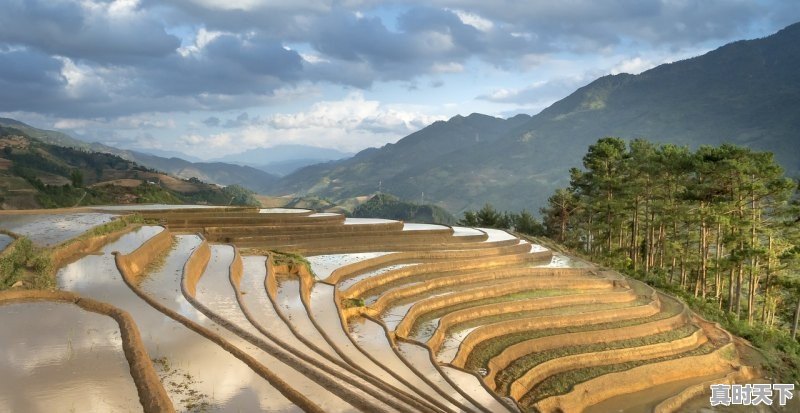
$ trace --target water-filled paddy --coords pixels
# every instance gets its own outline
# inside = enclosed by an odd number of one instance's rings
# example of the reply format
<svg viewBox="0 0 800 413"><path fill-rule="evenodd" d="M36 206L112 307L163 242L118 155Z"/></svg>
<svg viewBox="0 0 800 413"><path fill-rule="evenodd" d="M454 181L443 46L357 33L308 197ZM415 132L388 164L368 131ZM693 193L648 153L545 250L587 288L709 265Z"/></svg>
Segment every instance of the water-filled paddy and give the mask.
<svg viewBox="0 0 800 413"><path fill-rule="evenodd" d="M299 214L312 212L311 210L305 209L283 208L263 208L259 210L259 213L266 214Z"/></svg>
<svg viewBox="0 0 800 413"><path fill-rule="evenodd" d="M433 224L411 223L404 223L403 227L403 231L412 231L435 230L449 230L449 227L443 225Z"/></svg>
<svg viewBox="0 0 800 413"><path fill-rule="evenodd" d="M553 256L548 264L540 265L534 265L534 267L553 268L587 268L592 267L592 265L582 260L578 259L559 253L554 253Z"/></svg>
<svg viewBox="0 0 800 413"><path fill-rule="evenodd" d="M482 231L488 235L488 239L484 242L494 242L505 241L509 240L516 239L516 237L503 230L488 228L480 228L480 231Z"/></svg>
<svg viewBox="0 0 800 413"><path fill-rule="evenodd" d="M385 219L375 218L346 218L344 224L347 225L356 225L379 224L384 224L397 222L397 221Z"/></svg>
<svg viewBox="0 0 800 413"><path fill-rule="evenodd" d="M38 302L27 302L0 305L0 346L3 350L0 360L0 375L3 383L0 387L0 412L50 412L59 411L94 412L142 412L138 394L129 370L129 366L122 349L118 323L110 317L86 311L70 303Z"/></svg>
<svg viewBox="0 0 800 413"><path fill-rule="evenodd" d="M197 285L196 299L199 303L224 320L257 337L262 334L249 322L236 301L233 288L229 278L229 268L234 257L234 251L232 247L224 245L212 245L210 261ZM302 362L296 359L289 365L280 360L272 353L263 350L259 347L254 347L254 343L236 335L234 331L216 330L229 342L241 348L261 362L263 366L277 374L294 388L301 392L326 411L335 412L351 411L351 406L309 378L300 373L292 367ZM211 321L203 317L197 317L196 320L210 326ZM286 354L286 350L278 349L280 353Z"/></svg>
<svg viewBox="0 0 800 413"><path fill-rule="evenodd" d="M100 254L87 256L61 269L57 277L59 287L91 298L111 303L131 314L139 327L143 341L151 358L165 361L178 378L175 386L164 386L177 410L182 410L186 404L181 401L185 399L183 385L197 393L194 402L208 404L206 411L247 411L258 410L282 412L283 411L300 411L275 389L243 363L221 348L156 310L132 292L122 279L110 252L118 250L129 250L145 236L142 231L149 232L160 231L161 227L144 227L135 232L127 234L102 249ZM189 254L200 241L195 237L184 237L183 242L178 242L157 273L179 276ZM182 297L177 284L169 284L154 290L154 294L163 300L181 307L184 312L196 312Z"/></svg>
<svg viewBox="0 0 800 413"><path fill-rule="evenodd" d="M340 290L346 291L350 287L360 281L373 277L395 270L415 265L418 265L418 263L406 263L402 264L398 264L386 266L380 268L372 271L365 272L354 277L346 279L338 283Z"/></svg>
<svg viewBox="0 0 800 413"><path fill-rule="evenodd" d="M117 215L105 213L65 213L63 214L29 214L11 215L4 214L0 215L0 228L10 231L19 235L28 237L33 242L38 245L47 247L56 245L67 240L75 237L96 226L112 221Z"/></svg>
<svg viewBox="0 0 800 413"><path fill-rule="evenodd" d="M289 322L298 333L317 346L325 351L329 354L335 354L334 350L320 333L312 322L300 296L300 279L288 277L286 278L279 278L276 299L277 308L286 316Z"/></svg>
<svg viewBox="0 0 800 413"><path fill-rule="evenodd" d="M400 341L397 345L400 356L413 366L417 372L421 374L440 389L463 406L472 411L477 410L471 401L470 401L449 383L442 373L435 367L428 350L422 346Z"/></svg>
<svg viewBox="0 0 800 413"><path fill-rule="evenodd" d="M15 239L8 235L0 233L0 252L1 252Z"/></svg>
<svg viewBox="0 0 800 413"><path fill-rule="evenodd" d="M481 236L485 234L485 233L477 229L468 227L459 227L455 226L452 227L453 231L453 236Z"/></svg>
<svg viewBox="0 0 800 413"><path fill-rule="evenodd" d="M333 271L343 266L389 254L391 252L367 252L365 253L335 254L308 256L306 257L311 265L311 268L316 277L323 280L329 277Z"/></svg>
<svg viewBox="0 0 800 413"><path fill-rule="evenodd" d="M442 371L461 389L473 399L493 412L505 412L512 411L505 405L499 402L481 383L479 378L473 375L449 366L441 366Z"/></svg>
<svg viewBox="0 0 800 413"><path fill-rule="evenodd" d="M355 318L350 320L350 333L353 338L360 348L391 371L400 376L412 385L418 390L436 399L440 399L442 397L437 390L421 379L419 374L407 366L393 350L382 326L368 319L362 318ZM458 410L454 405L447 403L452 408Z"/></svg>
<svg viewBox="0 0 800 413"><path fill-rule="evenodd" d="M221 208L227 208L223 206L199 205L188 205L180 204L176 205L170 204L129 204L127 205L111 205L93 206L88 208L103 211L149 211L170 210L201 209L207 209L212 208L216 209Z"/></svg>

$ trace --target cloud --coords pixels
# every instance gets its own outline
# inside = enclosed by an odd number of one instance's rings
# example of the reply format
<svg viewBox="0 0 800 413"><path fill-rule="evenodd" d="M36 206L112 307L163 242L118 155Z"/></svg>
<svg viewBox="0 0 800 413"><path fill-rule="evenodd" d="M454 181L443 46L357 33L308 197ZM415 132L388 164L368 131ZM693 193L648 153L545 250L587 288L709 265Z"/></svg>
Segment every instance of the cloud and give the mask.
<svg viewBox="0 0 800 413"><path fill-rule="evenodd" d="M570 77L563 77L537 82L524 87L515 89L505 88L496 89L488 93L476 97L479 99L499 103L505 103L522 104L535 107L539 107L553 102L570 94L578 87L582 86L590 81L595 76L587 75Z"/></svg>
<svg viewBox="0 0 800 413"><path fill-rule="evenodd" d="M319 128L332 128L353 131L358 129L405 134L440 118L384 106L378 101L365 99L361 92L352 92L343 99L336 101L324 101L315 103L308 111L289 114L277 114L271 117L267 122L270 127L281 130L290 129Z"/></svg>
<svg viewBox="0 0 800 413"><path fill-rule="evenodd" d="M610 73L614 75L622 73L637 74L661 64L654 61L642 58L640 55L632 58L621 61L610 70Z"/></svg>
<svg viewBox="0 0 800 413"><path fill-rule="evenodd" d="M0 111L26 112L66 119L109 119L158 112L182 113L194 111L256 113L255 108L293 100L285 91L332 87L366 89L396 81L416 87L435 86L470 72L521 75L553 63L555 57L584 56L580 63L613 56L619 64L606 66L612 73L641 71L664 60L638 50L660 50L664 56L688 49L697 50L704 42L741 38L758 28L760 33L775 30L782 24L800 19L800 10L791 1L699 0L633 0L538 2L458 0L413 0L406 2L303 0L229 0L224 2L209 0L6 0L0 17ZM481 101L528 104L543 96L561 95L570 82L557 78L545 84L533 84L526 88L485 93ZM205 126L239 128L254 124L253 118L243 122L204 112Z"/></svg>
<svg viewBox="0 0 800 413"><path fill-rule="evenodd" d="M221 122L219 118L215 116L211 116L202 121L204 125L211 127L215 127L219 126Z"/></svg>
<svg viewBox="0 0 800 413"><path fill-rule="evenodd" d="M128 62L143 57L163 57L173 52L180 44L180 39L167 33L155 14L139 8L136 1L105 1L11 0L4 3L0 19L0 43L21 44L49 54L89 60L103 64Z"/></svg>

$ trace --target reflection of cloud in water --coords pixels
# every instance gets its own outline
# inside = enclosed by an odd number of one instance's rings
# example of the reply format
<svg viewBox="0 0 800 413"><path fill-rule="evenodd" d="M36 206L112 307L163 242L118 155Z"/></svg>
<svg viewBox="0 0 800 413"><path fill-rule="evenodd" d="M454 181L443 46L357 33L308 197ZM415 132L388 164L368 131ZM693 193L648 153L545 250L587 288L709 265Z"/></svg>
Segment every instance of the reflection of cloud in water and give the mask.
<svg viewBox="0 0 800 413"><path fill-rule="evenodd" d="M114 263L114 257L109 252L119 249L143 234L125 234L117 241L106 246L104 255L89 255L61 270L58 275L59 287L102 301L108 302L130 313L136 321L149 354L153 358L166 357L172 367L192 375L199 382L192 387L208 396L212 404L210 411L259 411L269 407L276 411L297 411L286 398L243 363L218 346L154 309L132 292L122 279ZM174 277L178 276L189 254L199 242L199 238L180 236L178 247L170 253L163 267L146 281L156 288L153 296L175 310L176 303L185 303ZM169 394L176 406L183 397L179 394ZM186 303L186 311L196 315L198 311ZM257 396L257 403L250 396L236 397L248 392ZM174 282L152 283L162 279L169 281L171 276ZM24 409L14 409L11 411L27 411ZM106 411L117 411L121 409L106 409Z"/></svg>
<svg viewBox="0 0 800 413"><path fill-rule="evenodd" d="M141 411L138 395L123 352L117 323L109 317L85 311L71 304L43 302L29 302L0 306L0 348L4 348L0 360L0 374L5 385L0 386L0 406L5 407L3 411L48 412L67 408L84 412L127 411Z"/></svg>

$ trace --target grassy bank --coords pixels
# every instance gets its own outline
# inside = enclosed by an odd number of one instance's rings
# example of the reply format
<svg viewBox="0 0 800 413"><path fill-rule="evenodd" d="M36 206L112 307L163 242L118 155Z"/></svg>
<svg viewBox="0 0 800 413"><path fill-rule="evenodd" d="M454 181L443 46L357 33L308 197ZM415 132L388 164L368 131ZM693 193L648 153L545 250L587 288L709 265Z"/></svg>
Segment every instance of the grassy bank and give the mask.
<svg viewBox="0 0 800 413"><path fill-rule="evenodd" d="M138 226L146 222L138 213L119 217L112 221L92 228L79 236L66 241L54 247L38 247L29 239L23 236L18 238L7 247L0 255L0 291L10 288L20 281L23 283L17 287L28 289L52 289L55 285L55 274L58 269L56 258L64 255L78 244L93 238L105 236L120 231L129 226Z"/></svg>

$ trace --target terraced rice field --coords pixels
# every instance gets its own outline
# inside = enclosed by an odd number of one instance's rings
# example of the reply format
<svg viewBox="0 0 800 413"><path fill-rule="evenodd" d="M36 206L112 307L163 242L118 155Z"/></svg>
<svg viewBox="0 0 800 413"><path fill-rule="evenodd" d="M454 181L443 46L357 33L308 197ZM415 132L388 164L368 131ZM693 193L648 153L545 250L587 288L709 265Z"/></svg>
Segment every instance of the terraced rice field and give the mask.
<svg viewBox="0 0 800 413"><path fill-rule="evenodd" d="M741 365L731 334L691 313L685 305L642 284L573 257L552 252L500 230L403 223L376 219L349 219L337 214L281 209L168 209L149 206L140 212L160 224L138 227L58 270L58 292L13 291L0 293L0 324L10 327L0 332L0 377L13 384L0 386L0 411L173 411L370 412L677 411L681 394L711 380L748 380L753 370ZM52 240L78 236L73 227L52 236ZM15 218L6 230L20 229L28 218ZM107 214L99 214L83 225L105 222Z"/></svg>

